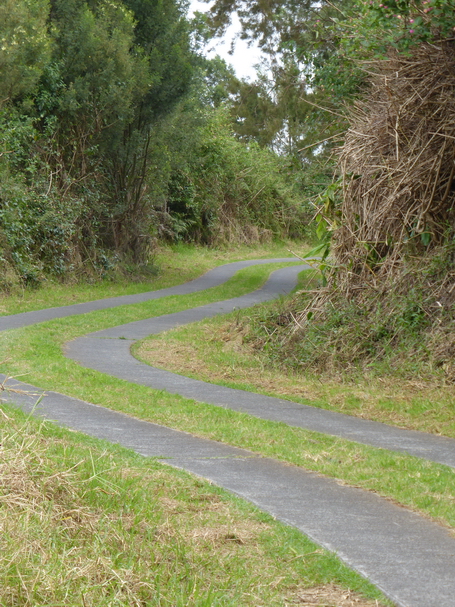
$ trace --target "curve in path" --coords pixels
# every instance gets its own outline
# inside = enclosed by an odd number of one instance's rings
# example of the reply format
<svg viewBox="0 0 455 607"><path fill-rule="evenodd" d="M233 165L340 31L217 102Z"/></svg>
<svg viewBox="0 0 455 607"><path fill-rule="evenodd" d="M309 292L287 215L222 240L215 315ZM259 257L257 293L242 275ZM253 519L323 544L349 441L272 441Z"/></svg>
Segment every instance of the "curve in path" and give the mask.
<svg viewBox="0 0 455 607"><path fill-rule="evenodd" d="M172 328L250 306L269 297L274 281L272 277L267 290L226 301L206 305L181 312L130 323L113 328L92 333L74 340L66 345L64 354L82 365L125 380L186 397L197 401L235 410L268 420L283 422L289 425L340 437L367 445L406 453L455 468L455 439L404 429L373 421L297 403L291 401L212 384L153 367L138 361L130 352L132 344L139 339L166 331ZM297 268L288 268L280 271L275 280L284 280L286 269L291 277Z"/></svg>
<svg viewBox="0 0 455 607"><path fill-rule="evenodd" d="M57 307L0 317L0 331L23 327L45 321L107 309L159 299L169 296L193 293L221 285L234 275L237 271L253 265L262 265L272 263L283 263L296 262L295 258L278 258L272 259L242 261L225 264L207 272L202 276L183 284L159 290L131 295L121 296L65 306ZM307 264L300 266L301 270L311 268ZM295 280L291 288L295 287Z"/></svg>
<svg viewBox="0 0 455 607"><path fill-rule="evenodd" d="M405 607L455 607L455 540L447 530L416 514L360 489L339 485L336 481L232 447L131 418L125 415L55 393L48 393L40 405L39 413L62 424L131 448L145 456L157 457L166 462L204 477L254 503L277 518L298 528L321 545L338 553L340 557L382 589L397 605ZM109 344L108 354L114 364L124 365L130 342L120 338L126 330L135 329L127 335L142 336L141 331L148 330L147 321L141 321L110 332L101 332L76 341L79 354L97 344ZM253 294L218 304L212 314L219 314L235 307L245 307L289 289L297 274L293 267L275 272L264 288ZM24 395L17 395L14 401L26 409L31 409L32 401ZM311 408L288 402L289 410L306 411ZM204 305L205 310L199 308L197 314L209 311ZM34 322L29 315L27 324ZM30 390L35 388L22 384Z"/></svg>

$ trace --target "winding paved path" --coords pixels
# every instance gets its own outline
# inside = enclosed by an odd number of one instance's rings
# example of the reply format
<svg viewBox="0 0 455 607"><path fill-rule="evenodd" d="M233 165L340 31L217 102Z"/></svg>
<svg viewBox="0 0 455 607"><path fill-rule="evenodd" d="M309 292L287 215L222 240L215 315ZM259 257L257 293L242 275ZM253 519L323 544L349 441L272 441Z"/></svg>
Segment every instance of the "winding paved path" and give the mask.
<svg viewBox="0 0 455 607"><path fill-rule="evenodd" d="M129 417L101 407L51 392L44 398L36 412L61 424L133 449L144 456L156 457L166 462L199 475L249 500L279 519L296 527L323 546L338 553L342 559L374 583L400 607L455 607L455 540L449 531L418 515L366 491L341 485L334 480L239 449ZM177 325L252 305L291 290L303 266L291 266L275 272L263 288L249 295L179 313L132 323L86 336L67 344L67 354L84 365L121 378L183 395L196 400L246 412L252 415L351 439L367 444L405 452L455 467L455 440L408 431L278 399L212 385L148 367L132 357L129 351L132 341ZM220 284L239 269L253 263L270 263L272 259L253 262L240 262L220 267L187 284L151 293L110 299L0 318L0 331L46 320L178 294L185 294ZM33 410L33 401L25 395L15 395L14 401L26 410ZM21 384L22 388L37 391L35 387Z"/></svg>

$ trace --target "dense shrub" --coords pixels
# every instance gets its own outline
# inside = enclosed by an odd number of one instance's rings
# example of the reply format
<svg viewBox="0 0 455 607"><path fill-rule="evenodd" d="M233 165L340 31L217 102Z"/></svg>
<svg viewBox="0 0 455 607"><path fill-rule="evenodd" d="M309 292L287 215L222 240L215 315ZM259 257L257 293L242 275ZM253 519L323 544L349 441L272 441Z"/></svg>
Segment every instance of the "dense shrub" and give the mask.
<svg viewBox="0 0 455 607"><path fill-rule="evenodd" d="M267 240L274 236L301 235L310 219L310 213L296 185L290 178L292 174L283 158L253 142L246 145L235 139L232 135L227 113L222 109L211 113L208 121L200 130L191 155L186 163L173 171L170 178L166 209L169 215L168 228L171 237L214 245L224 242L234 241L245 242Z"/></svg>

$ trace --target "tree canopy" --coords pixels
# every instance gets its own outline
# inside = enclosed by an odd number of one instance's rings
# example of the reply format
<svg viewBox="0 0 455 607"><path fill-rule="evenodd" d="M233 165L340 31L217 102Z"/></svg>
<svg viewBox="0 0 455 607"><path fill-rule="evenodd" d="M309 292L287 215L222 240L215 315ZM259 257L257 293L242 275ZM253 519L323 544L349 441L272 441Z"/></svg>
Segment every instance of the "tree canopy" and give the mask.
<svg viewBox="0 0 455 607"><path fill-rule="evenodd" d="M186 18L187 6L176 0L6 0L0 9L0 129L2 144L0 155L0 243L3 274L34 285L45 272L62 277L72 272L106 272L123 259L139 265L148 261L155 237L208 241L207 233L224 238L219 230L221 220L249 223L268 233L289 229L288 219L276 222L279 205L294 205L293 213L300 222L295 195L283 186L285 169L278 158L256 149L248 137L240 144L233 135L229 108L243 85L220 59L209 61L200 54L194 24ZM268 170L280 182L275 188L260 182ZM271 211L260 216L255 204L266 204ZM221 159L220 163L209 161L208 149ZM234 186L236 171L248 175ZM210 192L210 184L216 184L215 194ZM239 198L232 204L226 203L235 196Z"/></svg>

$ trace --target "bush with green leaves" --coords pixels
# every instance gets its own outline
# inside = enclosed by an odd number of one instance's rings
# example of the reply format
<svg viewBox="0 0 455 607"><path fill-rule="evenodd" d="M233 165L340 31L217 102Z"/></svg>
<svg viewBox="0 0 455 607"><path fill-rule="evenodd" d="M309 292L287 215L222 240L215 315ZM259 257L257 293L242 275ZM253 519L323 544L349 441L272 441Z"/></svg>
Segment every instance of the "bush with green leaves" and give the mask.
<svg viewBox="0 0 455 607"><path fill-rule="evenodd" d="M368 64L361 65L373 59L387 59L391 49L412 55L412 48L424 43L437 43L444 40L451 41L455 36L455 0L356 0L352 1L322 4L318 19L314 20L314 48L301 49L310 68L310 77L317 90L341 101L357 96L363 90L368 77Z"/></svg>
<svg viewBox="0 0 455 607"><path fill-rule="evenodd" d="M0 6L0 105L4 102L27 94L33 89L40 77L43 69L49 60L51 52L51 40L46 27L46 20L49 9L49 0L3 0Z"/></svg>
<svg viewBox="0 0 455 607"><path fill-rule="evenodd" d="M386 56L388 49L392 48L406 52L416 45L426 42L436 42L453 38L455 34L455 0L383 0L368 0L359 4L360 11L349 20L350 34L346 33L344 40L345 47L355 53L362 48L368 52L372 52L377 57Z"/></svg>
<svg viewBox="0 0 455 607"><path fill-rule="evenodd" d="M0 168L3 178L0 187L0 225L3 257L13 273L29 282L44 272L62 276L75 266L85 264L95 270L97 259L122 256L138 263L146 260L155 218L153 200L148 191L165 189L165 183L156 188L152 180L162 180L163 174L154 175L152 163L167 144L153 135L159 121L170 114L188 90L193 70L193 54L183 9L176 0L164 0L158 4L153 0L7 0L0 8L0 68L3 72L0 87Z"/></svg>
<svg viewBox="0 0 455 607"><path fill-rule="evenodd" d="M176 168L171 175L167 200L167 210L174 223L172 234L174 238L210 244L217 244L228 241L255 241L290 235L301 236L309 219L309 210L292 179L292 173L285 160L269 150L261 148L255 141L245 145L233 137L227 110L221 108L215 111L209 110L206 122L199 130L192 154L184 165Z"/></svg>

